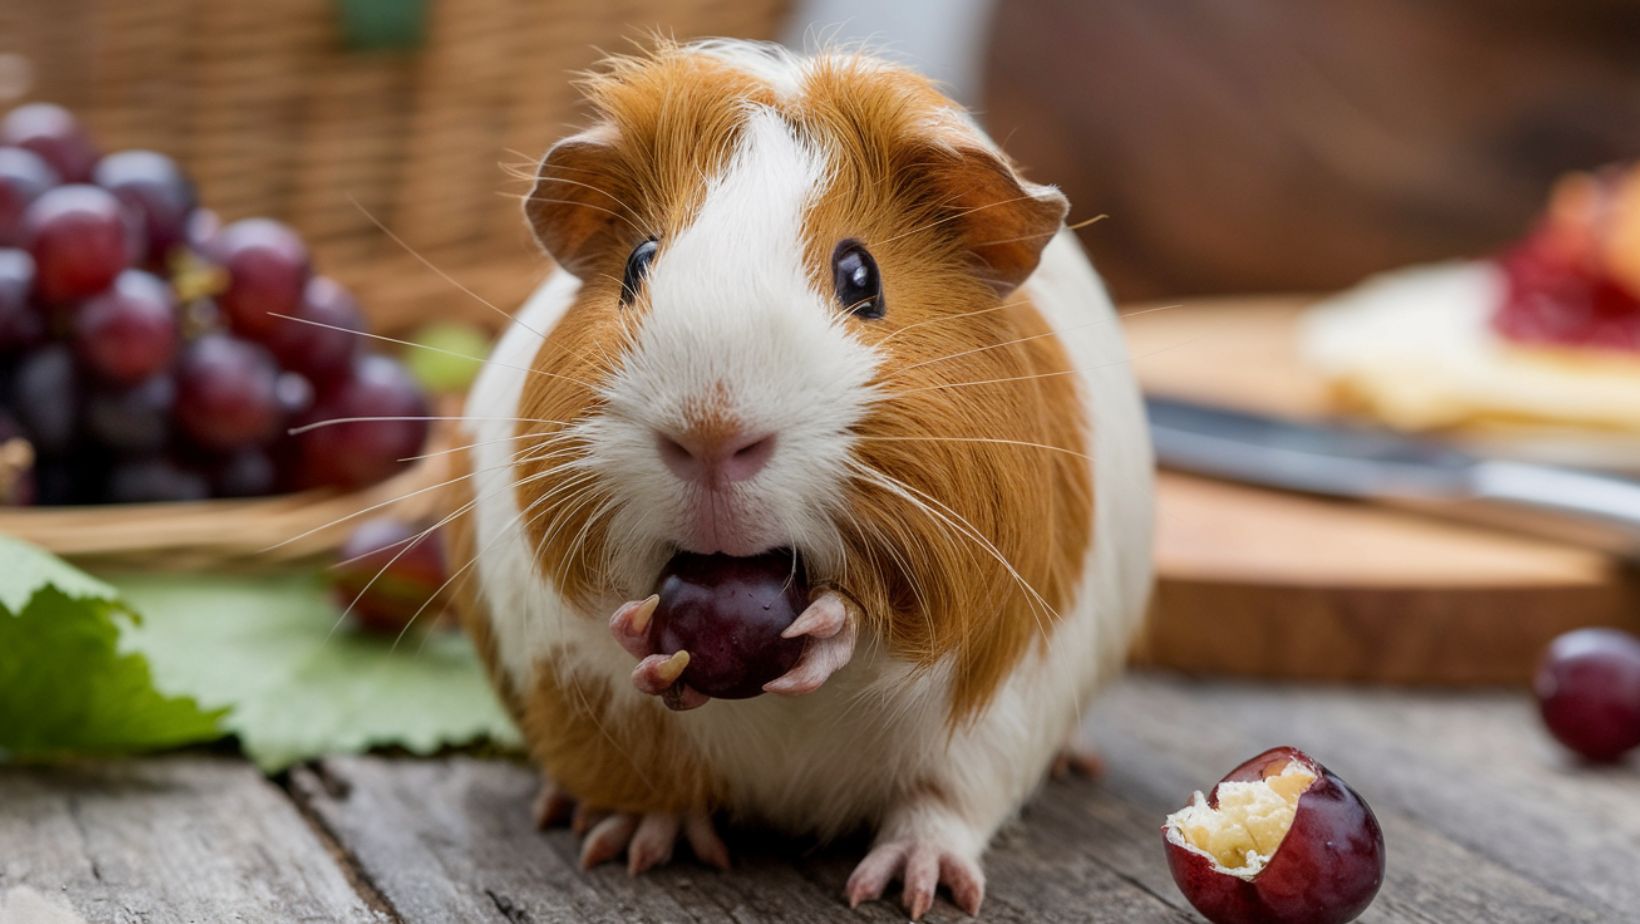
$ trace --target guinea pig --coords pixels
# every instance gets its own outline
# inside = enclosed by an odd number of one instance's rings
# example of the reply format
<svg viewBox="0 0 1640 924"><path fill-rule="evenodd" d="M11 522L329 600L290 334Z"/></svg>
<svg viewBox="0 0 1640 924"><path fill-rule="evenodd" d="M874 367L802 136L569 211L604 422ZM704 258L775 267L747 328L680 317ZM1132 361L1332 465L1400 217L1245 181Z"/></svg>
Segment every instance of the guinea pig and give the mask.
<svg viewBox="0 0 1640 924"><path fill-rule="evenodd" d="M729 862L714 824L741 821L817 839L868 828L875 839L844 888L850 904L877 899L896 878L912 918L927 912L941 884L971 914L983 900L982 854L1063 752L1096 688L1119 668L1144 611L1151 582L1152 460L1141 404L1111 300L1064 222L1068 202L1054 187L1029 182L965 112L914 72L853 50L804 56L757 42L705 41L610 58L583 80L593 123L544 155L524 205L529 226L557 268L517 313L469 395L449 555L474 570L456 605L546 782L535 810L542 825L574 817L587 867L624 854L633 873L667 861L680 838L711 865ZM658 573L680 552L751 556L779 548L796 554L816 591L789 634L804 640L796 665L749 700L717 700L676 686L678 660L649 652L645 639Z"/></svg>

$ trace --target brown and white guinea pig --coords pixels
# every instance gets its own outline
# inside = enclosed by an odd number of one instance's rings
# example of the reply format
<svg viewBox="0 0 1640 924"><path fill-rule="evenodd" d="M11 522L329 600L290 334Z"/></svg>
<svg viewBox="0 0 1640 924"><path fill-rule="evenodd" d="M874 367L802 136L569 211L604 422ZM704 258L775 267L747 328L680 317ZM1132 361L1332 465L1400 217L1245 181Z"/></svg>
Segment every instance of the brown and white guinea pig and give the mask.
<svg viewBox="0 0 1640 924"><path fill-rule="evenodd" d="M680 837L706 862L728 862L713 819L743 820L819 838L866 826L876 839L845 888L851 903L877 898L896 877L913 917L927 911L941 883L971 913L983 898L982 856L991 837L1031 794L1068 740L1097 685L1119 667L1146 604L1151 574L1152 462L1142 411L1116 317L1100 281L1063 223L1068 204L1056 189L1026 181L966 113L914 73L857 52L802 56L765 44L713 40L610 59L584 83L596 123L547 152L525 206L530 225L559 268L522 307L472 391L463 424L467 447L451 558L476 570L459 607L548 784L537 807L543 824L578 806L587 865L625 853L634 872L666 860ZM798 665L752 700L662 696L681 667L643 643L658 573L678 551L743 555L793 549L819 591L794 628L806 641Z"/></svg>

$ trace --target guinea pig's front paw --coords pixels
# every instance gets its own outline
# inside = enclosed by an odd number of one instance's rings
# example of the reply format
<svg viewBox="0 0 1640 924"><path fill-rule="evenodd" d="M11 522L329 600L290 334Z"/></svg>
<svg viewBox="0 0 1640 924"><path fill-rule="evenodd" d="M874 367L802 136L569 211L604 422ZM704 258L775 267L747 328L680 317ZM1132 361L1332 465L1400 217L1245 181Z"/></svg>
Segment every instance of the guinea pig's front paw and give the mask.
<svg viewBox="0 0 1640 924"><path fill-rule="evenodd" d="M702 810L685 813L654 812L640 813L603 813L591 812L577 818L577 827L585 832L580 857L582 867L589 869L626 853L628 873L634 875L669 861L676 843L681 839L688 842L697 859L716 868L727 870L730 864L727 848L716 832L710 815Z"/></svg>
<svg viewBox="0 0 1640 924"><path fill-rule="evenodd" d="M659 595L652 595L644 600L628 602L617 608L610 621L610 631L622 648L639 661L632 674L632 682L640 692L661 697L669 708L680 711L699 707L709 701L709 697L690 687L676 682L689 663L689 652L681 651L668 655L651 653L648 635L650 622L659 603Z"/></svg>
<svg viewBox="0 0 1640 924"><path fill-rule="evenodd" d="M820 593L789 627L781 634L785 639L807 637L805 648L797 663L785 674L763 686L765 692L786 695L799 695L815 691L852 659L858 631L859 608L850 597L835 590L829 589Z"/></svg>

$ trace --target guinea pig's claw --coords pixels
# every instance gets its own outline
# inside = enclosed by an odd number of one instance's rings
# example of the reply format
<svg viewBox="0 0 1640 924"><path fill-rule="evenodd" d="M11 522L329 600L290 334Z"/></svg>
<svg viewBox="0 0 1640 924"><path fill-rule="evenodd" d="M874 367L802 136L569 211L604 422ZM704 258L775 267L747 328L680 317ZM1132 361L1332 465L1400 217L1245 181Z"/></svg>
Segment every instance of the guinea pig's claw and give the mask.
<svg viewBox="0 0 1640 924"><path fill-rule="evenodd" d="M670 860L676 843L685 840L702 863L721 869L729 869L728 850L716 833L710 814L698 811L684 814L662 812L609 814L599 818L586 834L582 844L580 859L584 868L592 868L626 853L628 874L635 876Z"/></svg>
<svg viewBox="0 0 1640 924"><path fill-rule="evenodd" d="M648 631L651 619L659 603L659 595L652 595L645 599L626 603L617 608L610 620L610 631L622 648L634 657L641 659L650 654Z"/></svg>
<svg viewBox="0 0 1640 924"><path fill-rule="evenodd" d="M800 695L816 691L835 673L851 661L857 636L858 614L852 601L836 591L826 591L816 598L782 635L787 638L807 636L808 640L798 662L784 675L764 685L765 692L783 695Z"/></svg>
<svg viewBox="0 0 1640 924"><path fill-rule="evenodd" d="M943 884L949 889L954 903L970 916L977 916L984 894L984 877L977 861L929 842L918 840L898 840L876 844L860 863L848 880L846 892L851 908L881 898L890 881L897 877L903 882L901 902L912 921L919 920L932 908L938 887Z"/></svg>
<svg viewBox="0 0 1640 924"><path fill-rule="evenodd" d="M544 778L533 806L533 817L537 828L543 830L569 821L576 807L575 800L550 779Z"/></svg>
<svg viewBox="0 0 1640 924"><path fill-rule="evenodd" d="M648 695L660 696L667 707L677 712L699 707L707 702L709 697L678 681L690 660L688 651L679 651L670 655L660 654L650 654L643 657L632 672L632 682L639 691Z"/></svg>

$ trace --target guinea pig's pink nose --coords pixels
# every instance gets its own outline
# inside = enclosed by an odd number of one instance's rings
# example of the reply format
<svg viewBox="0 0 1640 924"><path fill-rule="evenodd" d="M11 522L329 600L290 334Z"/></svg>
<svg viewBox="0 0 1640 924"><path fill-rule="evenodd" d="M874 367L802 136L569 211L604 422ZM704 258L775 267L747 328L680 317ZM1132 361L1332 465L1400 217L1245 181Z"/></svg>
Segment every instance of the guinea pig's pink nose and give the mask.
<svg viewBox="0 0 1640 924"><path fill-rule="evenodd" d="M740 431L729 429L691 430L675 435L657 431L657 441L661 457L667 466L678 478L711 486L723 482L737 482L751 479L766 466L773 453L776 438L771 434L748 435Z"/></svg>

